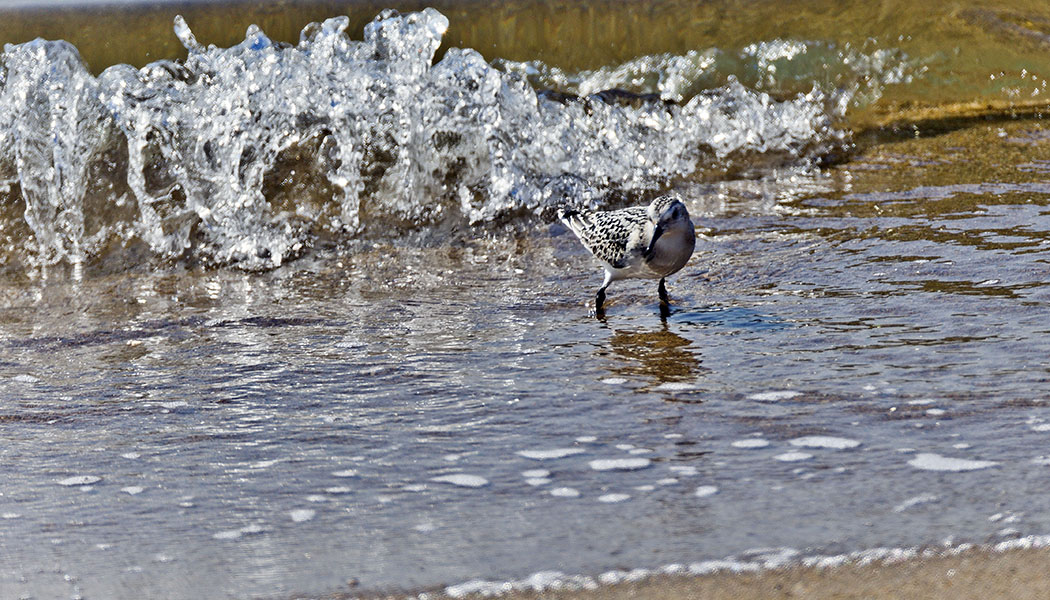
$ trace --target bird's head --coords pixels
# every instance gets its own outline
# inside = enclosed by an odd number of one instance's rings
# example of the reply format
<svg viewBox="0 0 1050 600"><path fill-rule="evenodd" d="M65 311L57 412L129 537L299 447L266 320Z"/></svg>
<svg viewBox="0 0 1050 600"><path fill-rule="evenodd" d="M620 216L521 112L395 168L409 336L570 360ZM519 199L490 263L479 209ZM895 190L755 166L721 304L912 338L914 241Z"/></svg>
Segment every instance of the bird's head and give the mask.
<svg viewBox="0 0 1050 600"><path fill-rule="evenodd" d="M673 195L666 195L654 199L649 205L647 211L648 217L659 229L667 229L676 224L684 222L689 222L689 217L688 212L683 202L677 197Z"/></svg>

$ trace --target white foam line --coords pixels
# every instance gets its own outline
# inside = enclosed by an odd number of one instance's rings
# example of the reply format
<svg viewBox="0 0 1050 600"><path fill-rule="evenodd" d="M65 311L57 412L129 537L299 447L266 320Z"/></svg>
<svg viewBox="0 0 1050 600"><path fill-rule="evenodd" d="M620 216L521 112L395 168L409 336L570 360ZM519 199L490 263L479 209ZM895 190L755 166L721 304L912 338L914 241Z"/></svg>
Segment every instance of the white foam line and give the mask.
<svg viewBox="0 0 1050 600"><path fill-rule="evenodd" d="M999 553L1020 549L1032 549L1050 547L1050 535L1033 535L989 545L980 545L969 543L901 548L876 548L837 555L820 555L801 557L796 550L789 548L765 548L743 552L745 559L730 557L687 564L670 564L652 569L612 570L595 576L566 574L559 571L541 571L520 580L502 581L490 581L477 579L445 587L444 594L452 598L460 598L468 596L496 597L516 592L543 592L549 590L592 590L604 586L637 581L660 575L689 576L703 576L721 573L750 573L796 566L819 569L832 568L844 565L863 566L877 563L889 565L919 558L925 559L951 557L975 549ZM409 597L419 600L430 600L431 595L425 593Z"/></svg>

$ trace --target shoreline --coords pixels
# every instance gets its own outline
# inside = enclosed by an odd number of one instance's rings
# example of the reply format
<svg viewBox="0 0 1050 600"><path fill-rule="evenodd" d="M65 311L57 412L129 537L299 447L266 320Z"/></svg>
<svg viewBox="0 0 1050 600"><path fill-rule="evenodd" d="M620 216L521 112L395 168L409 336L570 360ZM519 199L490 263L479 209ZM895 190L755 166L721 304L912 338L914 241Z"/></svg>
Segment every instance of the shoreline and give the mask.
<svg viewBox="0 0 1050 600"><path fill-rule="evenodd" d="M802 557L793 551L771 548L751 562L732 558L628 571L610 571L597 576L569 575L547 570L516 581L474 581L412 593L348 591L316 595L292 596L297 599L338 600L434 600L496 598L510 600L781 600L795 599L876 600L920 599L927 600L1044 599L1050 597L1050 536L1030 536L988 545L927 546L908 548L877 548L844 555Z"/></svg>
<svg viewBox="0 0 1050 600"><path fill-rule="evenodd" d="M514 599L606 600L651 599L683 600L700 598L713 600L850 599L897 599L950 600L1004 598L1021 600L1050 598L1050 577L1045 576L1050 562L1050 548L995 551L972 549L957 555L912 559L890 563L878 561L864 565L848 564L833 567L799 566L745 573L720 573L703 576L659 575L642 580L611 585L593 590L526 592L508 594L503 598Z"/></svg>

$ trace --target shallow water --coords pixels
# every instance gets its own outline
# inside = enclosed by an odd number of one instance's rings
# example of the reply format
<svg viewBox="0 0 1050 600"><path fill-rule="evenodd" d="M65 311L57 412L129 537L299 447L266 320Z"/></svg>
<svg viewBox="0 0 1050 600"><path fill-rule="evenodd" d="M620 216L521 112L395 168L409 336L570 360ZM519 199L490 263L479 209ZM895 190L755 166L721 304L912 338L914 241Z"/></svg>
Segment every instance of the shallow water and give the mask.
<svg viewBox="0 0 1050 600"><path fill-rule="evenodd" d="M881 145L834 169L682 187L703 235L692 264L671 282L675 311L662 322L649 284L613 286L606 321L591 318L586 305L599 278L590 258L558 224L518 236L429 248L380 244L335 256L318 256L266 274L179 269L5 288L3 451L4 596L81 593L86 597L267 597L342 590L352 578L369 590L426 587L474 579L514 578L554 567L572 573L723 557L762 547L787 547L814 554L942 541L988 541L1050 530L1045 498L1048 353L1045 318L1048 183L1042 165L1050 151L1038 122L1013 122ZM454 474L473 475L457 484L434 479Z"/></svg>
<svg viewBox="0 0 1050 600"><path fill-rule="evenodd" d="M588 104L605 122L572 103L489 104L451 86L431 101L528 120L477 130L485 142L520 133L539 114L552 132L630 132L640 119L667 114L671 143L688 145L691 135L723 135L730 143L649 180L606 156L586 135L564 137L576 169L560 179L527 152L515 153L504 171L465 148L434 156L447 162L475 156L476 181L454 168L436 178L477 194L462 204L436 193L432 180L378 175L361 189L360 230L330 225L341 213L316 198L343 191L322 163L307 180L281 185L218 177L215 154L171 159L205 133L244 142L243 130L179 129L167 123L181 100L206 103L234 88L195 88L155 77L147 100L127 112L84 100L84 115L114 119L116 141L73 135L53 148L98 147L117 171L75 204L51 178L25 192L44 164L73 170L57 150L43 163L23 134L2 209L5 266L0 294L0 597L251 598L434 588L475 579L501 581L551 569L577 574L760 554L756 549L788 548L805 555L841 553L882 546L996 541L1050 531L1046 437L1050 434L1047 258L1050 254L1050 136L1038 119L948 119L850 137L820 95L775 100L748 86L716 87L706 131L690 129L695 113ZM600 271L575 239L543 210L562 193L607 206L636 202L667 186L684 196L700 235L693 261L668 283L674 312L662 320L652 283L616 283L610 289L605 320L588 315ZM238 200L307 189L301 230L274 229L270 203L244 217ZM262 268L230 250L244 229L277 246L302 241L302 248ZM511 88L503 98L529 95L471 58L445 67ZM232 180L246 195L203 199L168 228L195 188L216 190ZM127 165L128 143L147 124L169 136ZM781 121L792 134L771 151L747 134ZM95 79L72 67L77 91L133 80L125 70ZM391 145L390 174L419 159L411 142ZM21 219L28 204L68 224L83 219L85 230ZM423 67L386 87L393 99L429 78ZM301 165L286 156L259 160L262 170ZM267 148L279 128L250 130ZM238 56L268 49L251 36ZM506 198L491 192L507 180L518 186ZM146 211L165 209L158 234ZM429 192L398 195L406 180ZM183 253L162 251L172 240L188 242ZM250 165L253 154L238 150L233 165ZM310 73L343 73L324 62ZM184 196L158 190L173 180ZM101 243L80 243L105 229Z"/></svg>

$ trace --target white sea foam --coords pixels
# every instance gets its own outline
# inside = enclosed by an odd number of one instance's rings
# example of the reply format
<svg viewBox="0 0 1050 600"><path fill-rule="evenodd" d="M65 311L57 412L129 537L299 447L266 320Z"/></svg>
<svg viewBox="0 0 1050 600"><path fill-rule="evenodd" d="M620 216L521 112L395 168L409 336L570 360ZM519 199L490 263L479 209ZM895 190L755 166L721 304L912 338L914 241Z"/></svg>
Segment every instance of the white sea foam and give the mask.
<svg viewBox="0 0 1050 600"><path fill-rule="evenodd" d="M592 443L598 440L596 436L580 436L576 438L575 437L575 441L582 443Z"/></svg>
<svg viewBox="0 0 1050 600"><path fill-rule="evenodd" d="M136 452L129 452L121 455L123 459L124 458L129 460L133 460L137 459L141 457L141 454Z"/></svg>
<svg viewBox="0 0 1050 600"><path fill-rule="evenodd" d="M347 478L356 477L359 475L358 471L352 469L343 470L334 472L332 474L333 477L343 478Z"/></svg>
<svg viewBox="0 0 1050 600"><path fill-rule="evenodd" d="M586 450L579 448L556 448L552 449L523 450L517 452L517 455L534 460L553 460L584 453Z"/></svg>
<svg viewBox="0 0 1050 600"><path fill-rule="evenodd" d="M929 493L925 493L907 499L894 507L893 511L898 513L903 512L915 506L936 502L940 499L937 495Z"/></svg>
<svg viewBox="0 0 1050 600"><path fill-rule="evenodd" d="M445 483L460 487L477 488L484 487L490 483L486 478L480 476L460 473L461 474L452 474L434 477L429 480L440 483Z"/></svg>
<svg viewBox="0 0 1050 600"><path fill-rule="evenodd" d="M813 458L813 455L805 452L795 451L791 451L774 456L774 459L785 462L794 462L806 460Z"/></svg>
<svg viewBox="0 0 1050 600"><path fill-rule="evenodd" d="M731 443L732 447L744 449L750 449L763 448L769 446L770 442L767 440L760 438L747 438L749 439L736 440Z"/></svg>
<svg viewBox="0 0 1050 600"><path fill-rule="evenodd" d="M999 462L986 460L975 460L946 457L933 453L921 453L916 455L913 459L908 461L908 465L921 470L955 472L978 470L997 466Z"/></svg>
<svg viewBox="0 0 1050 600"><path fill-rule="evenodd" d="M797 447L834 449L851 449L859 446L860 442L852 439L828 436L805 436L790 440L790 444Z"/></svg>
<svg viewBox="0 0 1050 600"><path fill-rule="evenodd" d="M524 481L529 485L535 487L546 485L552 481L550 478L542 477L538 478L528 478Z"/></svg>
<svg viewBox="0 0 1050 600"><path fill-rule="evenodd" d="M528 478L545 478L550 476L550 471L545 469L529 469L531 470L522 471L521 476Z"/></svg>
<svg viewBox="0 0 1050 600"><path fill-rule="evenodd" d="M650 466L651 462L648 458L610 458L608 459L598 459L590 461L589 465L593 470L600 471L610 471L614 470L619 471L643 469Z"/></svg>
<svg viewBox="0 0 1050 600"><path fill-rule="evenodd" d="M708 485L703 485L697 487L694 493L695 497L705 497L710 496L716 494L719 490L718 486Z"/></svg>
<svg viewBox="0 0 1050 600"><path fill-rule="evenodd" d="M560 487L549 490L550 495L558 497L570 497L574 498L580 496L580 492L574 488L568 487Z"/></svg>
<svg viewBox="0 0 1050 600"><path fill-rule="evenodd" d="M296 509L289 512L289 515L293 522L303 522L308 521L314 518L316 514L316 511L312 509Z"/></svg>
<svg viewBox="0 0 1050 600"><path fill-rule="evenodd" d="M665 382L652 389L655 391L668 391L672 392L683 391L690 391L698 389L698 387L695 383L681 382Z"/></svg>
<svg viewBox="0 0 1050 600"><path fill-rule="evenodd" d="M775 391L762 392L749 395L747 399L765 402L775 402L783 400L788 400L802 395L802 392L787 390Z"/></svg>
<svg viewBox="0 0 1050 600"><path fill-rule="evenodd" d="M101 481L103 477L91 475L79 475L65 478L56 482L60 485L65 486L83 486L95 484Z"/></svg>
<svg viewBox="0 0 1050 600"><path fill-rule="evenodd" d="M601 383L609 385L620 385L626 383L627 379L619 377L608 377L600 380Z"/></svg>
<svg viewBox="0 0 1050 600"><path fill-rule="evenodd" d="M40 378L31 375L25 374L20 374L13 377L12 379L17 382L22 383L36 383L40 381Z"/></svg>
<svg viewBox="0 0 1050 600"><path fill-rule="evenodd" d="M612 493L599 496L598 501L604 503L618 503L623 502L630 499L632 497L628 494L620 493Z"/></svg>
<svg viewBox="0 0 1050 600"><path fill-rule="evenodd" d="M680 476L690 476L698 474L698 469L696 467L685 465L672 465L667 468L673 472Z"/></svg>
<svg viewBox="0 0 1050 600"><path fill-rule="evenodd" d="M121 488L121 491L130 495L137 495L143 492L144 488L140 486L128 486Z"/></svg>

